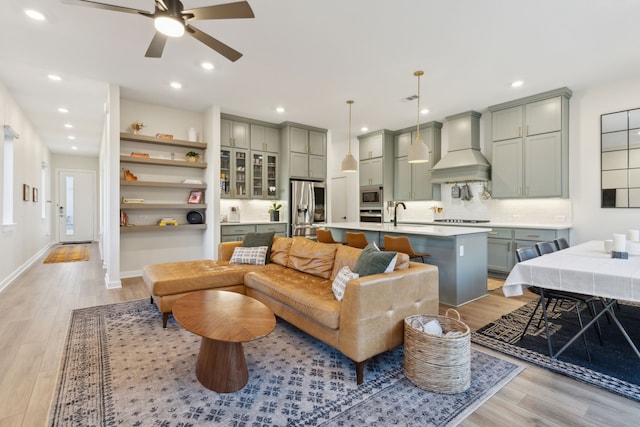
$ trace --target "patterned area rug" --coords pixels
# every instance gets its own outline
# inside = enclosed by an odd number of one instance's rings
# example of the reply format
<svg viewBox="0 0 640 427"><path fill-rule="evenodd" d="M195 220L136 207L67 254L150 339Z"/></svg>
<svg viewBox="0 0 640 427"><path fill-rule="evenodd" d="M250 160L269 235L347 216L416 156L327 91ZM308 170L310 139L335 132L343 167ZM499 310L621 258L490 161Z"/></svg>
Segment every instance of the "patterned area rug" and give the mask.
<svg viewBox="0 0 640 427"><path fill-rule="evenodd" d="M167 329L162 329L160 312L147 299L73 311L63 357L57 390L52 403L48 426L83 425L189 426L215 424L230 426L292 426L313 425L332 426L367 425L443 426L454 425L472 412L520 372L522 367L479 351L472 350L472 385L466 392L455 395L440 395L417 389L402 373L402 346L378 356L366 364L364 385L356 386L354 365L345 356L279 319L275 330L267 337L244 344L249 371L249 383L237 393L221 394L205 389L195 378L195 365L200 339L182 328L171 318Z"/></svg>
<svg viewBox="0 0 640 427"><path fill-rule="evenodd" d="M61 245L63 246L58 246L52 249L44 261L45 264L52 263L60 263L80 261L88 261L90 258L89 245Z"/></svg>
<svg viewBox="0 0 640 427"><path fill-rule="evenodd" d="M602 331L603 345L599 340L594 328L590 328L585 334L591 359L590 362L582 338L577 340L554 362L548 355L548 347L543 321L538 328L537 316L521 342L520 337L537 301L533 301L472 333L472 342L479 344L561 374L604 389L636 401L640 401L640 360L634 353L613 321L609 321L603 316L599 321ZM580 329L574 304L565 303L561 305L550 305L549 314L550 329L554 351L558 351ZM630 303L621 303L615 314L622 323L636 345L640 345L640 304ZM589 322L591 318L586 307L582 307L581 314L584 322ZM596 303L597 310L600 303Z"/></svg>

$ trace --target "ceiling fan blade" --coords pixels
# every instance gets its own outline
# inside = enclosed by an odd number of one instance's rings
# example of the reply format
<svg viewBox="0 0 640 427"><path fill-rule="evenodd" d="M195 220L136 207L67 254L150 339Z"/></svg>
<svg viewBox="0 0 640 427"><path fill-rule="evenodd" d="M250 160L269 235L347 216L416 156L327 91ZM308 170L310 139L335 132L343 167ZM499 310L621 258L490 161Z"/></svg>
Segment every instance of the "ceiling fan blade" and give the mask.
<svg viewBox="0 0 640 427"><path fill-rule="evenodd" d="M90 7L101 9L114 11L127 13L138 14L146 16L151 16L154 14L147 11L108 4L87 0L61 0L64 4L76 5Z"/></svg>
<svg viewBox="0 0 640 427"><path fill-rule="evenodd" d="M188 20L228 19L255 18L254 14L248 2L244 1L239 1L239 2L217 5L186 10L184 10L182 14ZM193 14L193 17L188 16Z"/></svg>
<svg viewBox="0 0 640 427"><path fill-rule="evenodd" d="M159 58L161 57L167 40L167 36L159 32L156 32L145 54L145 57L155 58Z"/></svg>
<svg viewBox="0 0 640 427"><path fill-rule="evenodd" d="M237 61L243 55L237 51L216 39L203 32L192 26L186 25L186 29L189 34L209 47L224 56L228 59L233 62Z"/></svg>

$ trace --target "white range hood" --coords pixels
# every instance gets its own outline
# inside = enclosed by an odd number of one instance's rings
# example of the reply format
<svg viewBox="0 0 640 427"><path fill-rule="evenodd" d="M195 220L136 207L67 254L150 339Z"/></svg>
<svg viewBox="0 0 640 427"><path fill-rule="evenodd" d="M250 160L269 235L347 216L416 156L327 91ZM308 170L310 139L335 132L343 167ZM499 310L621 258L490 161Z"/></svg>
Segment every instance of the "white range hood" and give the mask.
<svg viewBox="0 0 640 427"><path fill-rule="evenodd" d="M432 168L432 182L437 183L471 182L476 181L490 181L490 164L480 151L479 132L479 119L481 114L475 111L469 111L456 115L447 117L449 149L442 159Z"/></svg>

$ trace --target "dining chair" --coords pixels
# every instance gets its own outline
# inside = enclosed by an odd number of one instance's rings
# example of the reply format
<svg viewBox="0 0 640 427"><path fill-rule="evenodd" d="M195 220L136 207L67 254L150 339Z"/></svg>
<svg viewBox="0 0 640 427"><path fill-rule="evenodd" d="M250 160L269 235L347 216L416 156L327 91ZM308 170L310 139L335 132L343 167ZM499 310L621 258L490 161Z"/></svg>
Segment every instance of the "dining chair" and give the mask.
<svg viewBox="0 0 640 427"><path fill-rule="evenodd" d="M316 231L317 241L323 243L343 243L334 240L331 230L323 229L317 229Z"/></svg>
<svg viewBox="0 0 640 427"><path fill-rule="evenodd" d="M569 248L569 244L565 237L561 237L563 238L557 238L553 241L557 249L557 250L561 250Z"/></svg>
<svg viewBox="0 0 640 427"><path fill-rule="evenodd" d="M557 251L557 249L554 243L552 242L539 242L535 244L535 248L539 256L543 255Z"/></svg>
<svg viewBox="0 0 640 427"><path fill-rule="evenodd" d="M365 233L361 232L346 232L347 245L353 247L362 249L366 247L368 244Z"/></svg>
<svg viewBox="0 0 640 427"><path fill-rule="evenodd" d="M528 289L539 296L537 303L520 337L520 342L523 339L539 308L542 307L542 314L538 321L538 329L543 319L545 324L545 334L547 338L547 342L550 356L553 357L553 352L551 336L549 328L547 309L552 301L570 301L574 303L579 323L582 329L583 323L578 303L583 301L573 297L568 293L560 291L545 289L535 286L530 286ZM539 250L536 243L536 247L528 247L516 249L516 256L518 263L541 256L540 251L548 250L547 246L542 244ZM585 348L589 361L591 361L591 357L589 351L586 338L584 334L582 336Z"/></svg>
<svg viewBox="0 0 640 427"><path fill-rule="evenodd" d="M426 262L425 261L424 257L428 257L431 255L428 253L415 252L411 245L409 238L406 236L396 236L384 235L384 249L387 251L392 251L404 253L408 255L410 259L420 258L422 263Z"/></svg>

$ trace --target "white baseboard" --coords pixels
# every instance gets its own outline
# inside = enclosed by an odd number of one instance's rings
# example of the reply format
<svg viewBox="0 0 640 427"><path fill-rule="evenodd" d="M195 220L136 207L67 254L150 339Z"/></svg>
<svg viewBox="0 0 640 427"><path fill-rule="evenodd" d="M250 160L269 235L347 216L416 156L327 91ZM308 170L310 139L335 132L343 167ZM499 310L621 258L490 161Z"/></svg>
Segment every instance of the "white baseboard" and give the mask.
<svg viewBox="0 0 640 427"><path fill-rule="evenodd" d="M117 289L122 287L122 285L121 280L111 280L108 273L105 273L105 285L107 289Z"/></svg>
<svg viewBox="0 0 640 427"><path fill-rule="evenodd" d="M123 278L141 277L142 275L142 270L134 270L130 271L125 271L120 273L120 277Z"/></svg>
<svg viewBox="0 0 640 427"><path fill-rule="evenodd" d="M10 275L0 282L0 292L10 285L15 279L31 267L34 263L38 261L40 257L50 249L55 243L52 242L45 246L17 269L13 272Z"/></svg>

